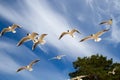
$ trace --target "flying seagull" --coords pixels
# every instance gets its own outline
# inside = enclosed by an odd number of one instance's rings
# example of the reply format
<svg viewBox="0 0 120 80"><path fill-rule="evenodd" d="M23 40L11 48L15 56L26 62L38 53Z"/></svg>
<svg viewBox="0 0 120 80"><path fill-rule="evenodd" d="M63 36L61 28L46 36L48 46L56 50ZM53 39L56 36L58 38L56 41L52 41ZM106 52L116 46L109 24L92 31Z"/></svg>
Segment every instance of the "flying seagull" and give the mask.
<svg viewBox="0 0 120 80"><path fill-rule="evenodd" d="M21 28L19 25L15 24L13 24L13 25L3 29L0 34L0 36L1 36L7 32L9 32L16 33L15 29L17 28Z"/></svg>
<svg viewBox="0 0 120 80"><path fill-rule="evenodd" d="M35 37L39 34L35 32L34 32L30 34L27 34L27 36L22 38L18 43L17 46L19 46L26 41L30 40L34 41Z"/></svg>
<svg viewBox="0 0 120 80"><path fill-rule="evenodd" d="M32 66L36 63L40 61L39 59L35 59L37 60L33 60L29 65L21 67L15 72L18 72L24 70L32 71L33 70Z"/></svg>
<svg viewBox="0 0 120 80"><path fill-rule="evenodd" d="M56 59L58 60L63 59L61 58L67 55L59 55L57 56L56 56L50 59L47 60L51 60Z"/></svg>
<svg viewBox="0 0 120 80"><path fill-rule="evenodd" d="M72 80L84 80L81 78L84 78L88 76L89 75L79 75L81 76L76 76L76 77L69 79Z"/></svg>
<svg viewBox="0 0 120 80"><path fill-rule="evenodd" d="M90 39L94 39L95 42L97 42L101 41L101 38L98 38L106 32L110 30L108 29L104 29L106 30L102 30L98 32L95 34L91 34L91 35L84 38L79 41L82 42Z"/></svg>
<svg viewBox="0 0 120 80"><path fill-rule="evenodd" d="M70 32L69 30L66 32L62 32L62 33L59 38L59 41L64 35L68 34L73 37L74 37L73 33L78 32L76 33L80 33L78 30L74 29L73 28Z"/></svg>
<svg viewBox="0 0 120 80"><path fill-rule="evenodd" d="M113 70L108 72L108 74L112 74L115 75L115 72L117 67L116 66Z"/></svg>
<svg viewBox="0 0 120 80"><path fill-rule="evenodd" d="M44 39L44 37L48 35L49 34L40 34L42 35L38 38L34 39L34 43L32 47L32 50L34 50L37 45L40 44L45 44L46 42Z"/></svg>
<svg viewBox="0 0 120 80"><path fill-rule="evenodd" d="M99 25L104 24L110 25L111 26L113 22L112 19L109 19L109 20L101 22Z"/></svg>

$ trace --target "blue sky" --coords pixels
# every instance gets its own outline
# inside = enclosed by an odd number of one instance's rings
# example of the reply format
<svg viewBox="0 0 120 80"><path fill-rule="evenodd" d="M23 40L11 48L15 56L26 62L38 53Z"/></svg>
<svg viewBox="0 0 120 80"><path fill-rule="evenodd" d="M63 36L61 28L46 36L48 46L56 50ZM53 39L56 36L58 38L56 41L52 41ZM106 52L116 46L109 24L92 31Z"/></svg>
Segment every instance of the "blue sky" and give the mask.
<svg viewBox="0 0 120 80"><path fill-rule="evenodd" d="M9 0L9 2L4 0L0 0L0 31L4 28L9 26L13 24L14 23L19 25L23 28L21 29L17 29L17 33L15 34L11 33L7 33L3 36L0 39L0 52L0 80L33 80L66 80L69 78L68 73L74 71L72 64L72 63L78 56L82 57L87 56L98 53L108 57L109 58L113 58L114 62L119 62L120 60L119 56L120 56L119 52L120 50L120 34L119 36L120 29L119 24L120 26L120 19L119 21L120 11L120 0L68 0L70 1L64 0ZM30 41L25 43L19 47L16 47L17 42L28 33L32 33L30 32L36 32L40 34L45 33L49 34L48 35L45 39L46 40L46 44L37 46L35 50L33 51L31 50L32 42ZM79 41L84 37L93 33L95 33L107 27L109 27L104 25L100 26L98 25L101 21L110 19L112 18L113 20L113 24L110 31L100 37L102 37L102 41L98 43L96 43L92 40L80 43ZM33 72L26 71L22 71L19 73L14 72L20 67L26 65L34 59L40 59L40 62L34 66L34 68ZM82 34L75 34L76 38L70 38L72 37L66 35L65 37L60 40L58 40L59 35L64 31L69 30L67 29L72 29L75 28L79 30ZM48 59L55 56L60 54L64 54L67 56L62 59L63 60L57 61L58 60L49 61Z"/></svg>

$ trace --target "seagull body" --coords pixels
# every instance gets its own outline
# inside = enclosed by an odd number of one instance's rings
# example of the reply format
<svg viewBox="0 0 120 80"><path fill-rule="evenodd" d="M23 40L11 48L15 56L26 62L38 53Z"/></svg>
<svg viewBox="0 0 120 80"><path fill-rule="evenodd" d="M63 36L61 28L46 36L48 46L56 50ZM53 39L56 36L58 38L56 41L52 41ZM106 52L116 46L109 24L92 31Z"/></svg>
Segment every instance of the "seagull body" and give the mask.
<svg viewBox="0 0 120 80"><path fill-rule="evenodd" d="M45 44L46 42L44 39L44 37L48 35L49 34L43 34L38 38L34 39L34 43L32 47L32 50L34 50L37 45L40 44Z"/></svg>
<svg viewBox="0 0 120 80"><path fill-rule="evenodd" d="M14 25L7 27L9 28L5 28L1 31L0 36L1 36L7 32L9 32L16 33L15 29L18 28L22 28L16 24L12 24Z"/></svg>
<svg viewBox="0 0 120 80"><path fill-rule="evenodd" d="M116 68L116 66L113 70L108 72L108 74L111 74L115 75Z"/></svg>
<svg viewBox="0 0 120 80"><path fill-rule="evenodd" d="M64 32L60 35L59 40L65 35L68 34L73 37L75 36L73 35L75 32L80 33L78 30L74 29L73 28L70 32L69 30L66 32Z"/></svg>
<svg viewBox="0 0 120 80"><path fill-rule="evenodd" d="M100 25L102 24L106 24L111 26L113 22L112 19L109 19L109 20L101 22Z"/></svg>
<svg viewBox="0 0 120 80"><path fill-rule="evenodd" d="M82 75L80 76L76 76L78 77L71 78L71 80L84 80L82 78L89 76L87 75Z"/></svg>
<svg viewBox="0 0 120 80"><path fill-rule="evenodd" d="M35 37L39 34L35 32L34 32L30 34L27 34L27 36L22 38L18 43L17 46L19 46L23 43L29 40L32 40L34 42Z"/></svg>
<svg viewBox="0 0 120 80"><path fill-rule="evenodd" d="M91 35L84 38L79 41L82 42L90 39L94 39L95 42L97 42L101 41L101 38L98 38L106 32L110 30L108 29L104 29L106 30L102 30L98 32L95 34L91 34Z"/></svg>
<svg viewBox="0 0 120 80"><path fill-rule="evenodd" d="M24 70L32 71L34 69L32 68L33 64L34 64L40 61L39 59L32 61L29 65L21 67L15 72L18 72Z"/></svg>
<svg viewBox="0 0 120 80"><path fill-rule="evenodd" d="M67 55L59 55L57 56L56 56L48 60L58 59L57 60L63 59L61 58Z"/></svg>

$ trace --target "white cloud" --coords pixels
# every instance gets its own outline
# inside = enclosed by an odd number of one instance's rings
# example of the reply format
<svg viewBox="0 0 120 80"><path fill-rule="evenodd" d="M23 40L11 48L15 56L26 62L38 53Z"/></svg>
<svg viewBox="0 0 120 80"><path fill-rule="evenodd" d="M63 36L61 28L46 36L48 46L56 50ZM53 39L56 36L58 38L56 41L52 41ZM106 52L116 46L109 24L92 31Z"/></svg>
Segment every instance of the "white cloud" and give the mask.
<svg viewBox="0 0 120 80"><path fill-rule="evenodd" d="M0 42L0 45L3 45L1 46L0 47L0 65L1 63L0 68L0 73L3 74L1 73L5 74L4 73L7 75L21 76L22 77L25 79L27 79L31 80L36 79L37 80L34 75L33 75L28 72L20 73L22 74L16 73L16 71L21 65L17 62L20 60L16 60L13 56L12 58L13 54L15 56L20 56L24 58L22 58L23 60L26 56L27 57L24 51L22 51L25 50L26 52L30 52L29 51L28 49L23 49L26 47L24 47L21 51L20 50L21 54L17 52L19 52L19 49L18 51L16 47L13 42L13 41L7 38L6 39L6 40ZM38 56L33 55L33 52L32 54L30 53L28 54L32 56L33 57L28 57L27 59L29 60L33 59L34 58ZM23 57L22 54L24 53L25 55L25 57ZM8 39L9 42L7 42ZM12 54L11 56L9 55Z"/></svg>
<svg viewBox="0 0 120 80"><path fill-rule="evenodd" d="M58 38L61 33L62 32L72 28L67 26L68 25L69 25L66 19L66 17L64 17L60 14L53 10L45 0L35 0L37 1L31 0L32 1L26 0L22 0L22 1L15 4L19 4L18 10L19 8L21 11L16 10L11 7L5 6L0 3L0 11L1 9L0 15L7 19L13 23L16 23L21 25L22 27L30 32L34 32L33 31L40 33L38 34L47 33L48 35L45 39L47 43L44 45L47 47L40 46L41 49L45 52L49 51L47 45L54 47L59 51L55 53L58 54L66 54L70 56L69 60L70 59L71 61L71 57L73 58L79 56L88 56L92 54L101 53L111 58L112 57L119 61L115 56L108 51L103 48L105 47L98 43L99 44L92 42L86 42L80 43L79 40L88 34L81 30L79 31L82 33L86 33L81 35L80 35L76 33L76 38L72 38L66 35L63 39L59 40L58 39ZM32 55L34 58L38 57L32 54L35 54L28 50L26 51L26 47L22 45L22 47L17 48L13 45L9 43L9 46L8 43L4 43L4 47L0 48L3 50L10 51L10 52L16 54L14 55L18 54L20 55L16 55L22 57L22 59L25 59L28 54ZM64 75L58 71L56 67L50 64L48 65L45 66L52 66L52 68L55 68L53 72L52 70L54 69L48 70L44 70L48 68L44 67L39 70L42 77L46 77L44 76L49 75L48 77L50 78L54 78L53 74L50 73L58 74L58 75L54 77L58 78L56 77L61 77L60 80L64 79ZM114 35L118 34L119 29L116 33L116 29L118 29L118 27L115 22L115 24L112 25L117 26L112 29L112 37L113 41L115 39L120 40L117 36ZM11 64L15 65L15 68L19 66L11 57L7 55L8 57L7 57ZM93 0L87 0L89 5L93 8L94 8L93 4ZM77 18L81 21L84 21L83 15L82 17L81 15ZM11 66L8 71L10 72L14 70L10 68L13 66ZM4 58L6 55L1 55L3 56L2 60L5 60L5 58ZM25 53L20 53L21 51L25 51L27 52ZM103 9L102 11L101 7L99 10L104 12L105 13ZM102 15L100 14L100 19ZM3 44L3 42L0 43L1 44ZM32 60L31 56L30 59L31 60ZM99 8L99 6L96 7ZM9 48L10 46L11 50ZM47 61L44 62L47 63ZM97 9L92 9L95 10ZM24 74L26 73L21 73ZM29 73L28 76L29 78ZM6 61L5 63L7 63ZM31 80L33 80L32 78ZM52 53L51 54L52 56Z"/></svg>
<svg viewBox="0 0 120 80"><path fill-rule="evenodd" d="M3 37L3 39L1 39L0 45L4 45L2 46L0 46L0 72L1 74L4 73L7 75L11 75L23 77L21 78L25 79L34 80L32 79L38 80L40 78L44 80L44 79L54 79L58 78L58 80L63 80L65 76L64 75L64 74L59 71L52 63L47 60L43 59L45 58L40 58L40 63L35 66L34 67L34 71L32 72L26 71L22 71L18 73L16 73L16 70L20 67L26 65L32 61L34 59L39 59L39 56L36 56L35 53L34 53L29 49L23 45L20 47L16 47L16 41L12 40L8 38ZM47 75L47 78L46 77Z"/></svg>
<svg viewBox="0 0 120 80"><path fill-rule="evenodd" d="M114 22L112 26L112 27L111 40L116 43L120 43L120 34L119 36L120 29L118 25L116 24L118 23L114 18Z"/></svg>
<svg viewBox="0 0 120 80"><path fill-rule="evenodd" d="M21 5L20 8L22 7L23 11L22 9L22 14L18 13L17 10L13 10L12 8L4 7L1 4L0 8L2 11L0 14L12 22L15 23L21 24L25 29L31 31L29 32L35 31L39 33L39 34L43 33L47 33L48 34L47 38L46 36L47 44L53 46L59 50L60 52L64 52L66 54L70 55L71 57L80 55L78 56L90 55L97 52L98 50L101 54L103 51L100 52L99 49L102 47L98 47L100 46L95 44L97 43L89 43L89 44L82 42L84 43L79 43L79 41L81 37L81 35L79 35L80 37L79 39L78 36L74 39L68 36L65 36L64 39L58 40L58 37L61 33L62 32L67 30L71 28L67 26L68 24L67 20L61 15L57 13L53 10L52 9L46 1L39 1L41 0L32 1L26 0L18 4ZM87 3L90 3L92 6L93 1L91 0ZM104 50L104 52L105 52L107 53L108 52ZM84 33L81 29L80 31ZM25 7L24 9L23 7L24 5ZM9 16L8 14L9 12ZM46 48L47 50L47 47ZM45 51L45 48L44 49Z"/></svg>

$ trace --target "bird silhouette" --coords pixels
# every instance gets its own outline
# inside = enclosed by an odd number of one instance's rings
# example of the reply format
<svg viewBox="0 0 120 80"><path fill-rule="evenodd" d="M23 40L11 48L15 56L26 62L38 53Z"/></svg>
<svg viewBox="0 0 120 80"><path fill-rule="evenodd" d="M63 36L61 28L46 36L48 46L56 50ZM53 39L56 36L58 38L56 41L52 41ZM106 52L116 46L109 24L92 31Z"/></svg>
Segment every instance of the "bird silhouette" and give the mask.
<svg viewBox="0 0 120 80"><path fill-rule="evenodd" d="M17 46L19 46L25 42L29 40L30 40L34 41L35 37L39 34L35 32L34 32L30 34L27 34L27 36L22 38L18 43Z"/></svg>
<svg viewBox="0 0 120 80"><path fill-rule="evenodd" d="M35 60L33 60L29 65L21 67L15 72L18 72L24 70L32 71L34 69L31 67L34 67L32 66L41 60L37 59Z"/></svg>
<svg viewBox="0 0 120 80"><path fill-rule="evenodd" d="M104 29L106 30L102 30L94 34L91 34L91 35L84 38L79 41L82 42L90 39L94 39L95 42L97 42L101 41L101 38L98 38L106 32L110 30L108 29Z"/></svg>
<svg viewBox="0 0 120 80"><path fill-rule="evenodd" d="M7 32L9 32L16 33L15 29L17 28L21 28L19 25L15 24L13 24L13 25L3 29L0 34L0 36L2 36Z"/></svg>
<svg viewBox="0 0 120 80"><path fill-rule="evenodd" d="M74 37L74 34L75 32L80 33L78 30L74 29L73 28L70 32L69 30L66 32L62 32L59 38L59 40L64 36L68 34L73 37Z"/></svg>
<svg viewBox="0 0 120 80"><path fill-rule="evenodd" d="M34 39L34 43L32 47L32 50L34 50L37 45L40 44L45 44L46 42L44 39L44 37L48 35L49 34L40 34L42 35L38 38Z"/></svg>

